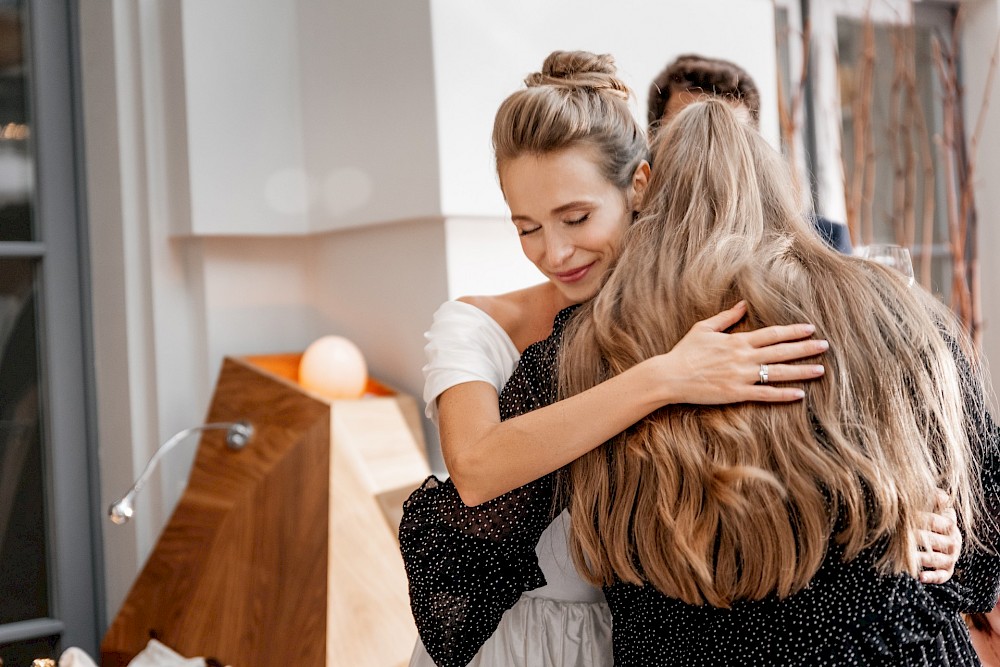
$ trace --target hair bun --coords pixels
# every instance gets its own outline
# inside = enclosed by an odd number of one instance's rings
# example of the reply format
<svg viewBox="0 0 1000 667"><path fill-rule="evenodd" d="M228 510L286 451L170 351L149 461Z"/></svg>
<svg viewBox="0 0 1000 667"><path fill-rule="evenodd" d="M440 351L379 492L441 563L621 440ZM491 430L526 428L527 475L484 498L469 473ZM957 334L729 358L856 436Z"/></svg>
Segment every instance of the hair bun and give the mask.
<svg viewBox="0 0 1000 667"><path fill-rule="evenodd" d="M627 85L617 77L617 70L613 56L609 54L595 54L584 51L555 51L545 59L541 71L529 75L525 80L525 84L529 87L548 85L566 87L577 87L600 91L608 91L626 100L631 92Z"/></svg>

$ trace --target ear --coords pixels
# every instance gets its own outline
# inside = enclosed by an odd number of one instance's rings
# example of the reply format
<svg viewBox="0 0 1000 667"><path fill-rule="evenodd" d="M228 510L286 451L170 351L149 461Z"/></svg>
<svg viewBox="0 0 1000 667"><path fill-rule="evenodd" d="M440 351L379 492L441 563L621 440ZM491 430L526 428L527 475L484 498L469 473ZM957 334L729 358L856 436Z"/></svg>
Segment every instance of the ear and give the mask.
<svg viewBox="0 0 1000 667"><path fill-rule="evenodd" d="M650 163L644 159L638 166L633 174L632 182L629 189L629 206L636 211L642 208L645 194L650 180Z"/></svg>

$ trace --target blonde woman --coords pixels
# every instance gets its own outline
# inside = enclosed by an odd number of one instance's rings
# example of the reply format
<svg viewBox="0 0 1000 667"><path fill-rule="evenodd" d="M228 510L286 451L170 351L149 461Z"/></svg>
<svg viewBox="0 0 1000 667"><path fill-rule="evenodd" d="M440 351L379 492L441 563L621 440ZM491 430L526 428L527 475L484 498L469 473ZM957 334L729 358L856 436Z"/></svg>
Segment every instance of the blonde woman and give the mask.
<svg viewBox="0 0 1000 667"><path fill-rule="evenodd" d="M580 308L561 348L560 383L563 395L572 396L672 347L692 322L731 299L746 299L749 313L741 329L809 320L832 347L822 358L828 373L808 385L806 400L765 409L751 403L716 407L678 406L657 413L572 464L568 478L572 552L585 579L603 586L613 615L616 665L978 665L960 611L991 610L1000 588L995 525L983 518L982 501L995 507L1000 494L997 429L984 409L982 378L956 349L961 335L952 315L920 287L911 287L885 267L833 252L810 231L799 214L786 164L737 111L723 101L707 100L691 105L660 131L644 216L626 232L619 263L596 298ZM945 490L969 533L954 581L939 587L921 586L913 546L921 513L933 510L937 489ZM761 382L773 382L762 365Z"/></svg>
<svg viewBox="0 0 1000 667"><path fill-rule="evenodd" d="M652 411L668 404L797 400L802 389L757 384L759 364L768 363L775 380L804 380L822 375L820 364L786 366L780 362L823 351L823 341L784 342L808 336L810 328L796 325L731 336L721 332L744 317L744 306L733 307L696 325L682 343L585 394L549 408L534 410L550 403L554 366L533 380L517 373L506 383L516 363L550 364L555 350L545 339L566 320L562 309L592 298L617 254L618 243L631 222L649 174L643 135L627 107L627 89L615 76L610 56L556 53L547 60L542 72L528 78L529 89L511 96L498 113L494 138L501 182L526 254L550 281L519 293L445 303L429 332L426 398L429 417L439 415L443 452L453 480L443 484L432 478L408 503L400 535L418 627L434 658L442 665L611 664L610 619L601 591L582 582L566 556L565 513L552 524L550 474ZM931 550L922 554L928 565L942 557L947 571L949 555ZM427 664L432 660L419 646L411 664ZM939 535L944 552L955 546Z"/></svg>

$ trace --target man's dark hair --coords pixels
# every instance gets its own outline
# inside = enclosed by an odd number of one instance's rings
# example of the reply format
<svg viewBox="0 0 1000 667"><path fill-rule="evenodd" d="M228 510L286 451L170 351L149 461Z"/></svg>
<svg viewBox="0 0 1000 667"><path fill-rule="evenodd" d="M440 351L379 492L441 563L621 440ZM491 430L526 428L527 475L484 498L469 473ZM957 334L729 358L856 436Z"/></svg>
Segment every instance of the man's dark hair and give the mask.
<svg viewBox="0 0 1000 667"><path fill-rule="evenodd" d="M760 100L758 88L752 78L744 69L729 61L692 54L686 54L678 57L666 66L651 84L648 100L648 123L650 130L654 130L661 117L672 94L683 91L700 92L721 97L745 106L749 111L755 125L759 122Z"/></svg>

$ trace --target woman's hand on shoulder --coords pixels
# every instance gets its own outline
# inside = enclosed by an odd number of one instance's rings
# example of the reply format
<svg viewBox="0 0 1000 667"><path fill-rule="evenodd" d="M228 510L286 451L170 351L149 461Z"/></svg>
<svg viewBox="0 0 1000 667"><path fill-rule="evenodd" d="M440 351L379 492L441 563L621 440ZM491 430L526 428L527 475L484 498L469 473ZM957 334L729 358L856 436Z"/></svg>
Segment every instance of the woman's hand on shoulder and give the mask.
<svg viewBox="0 0 1000 667"><path fill-rule="evenodd" d="M667 394L665 404L686 403L690 404L717 405L749 401L788 402L804 398L804 392L800 388L781 386L785 383L806 381L821 377L825 371L823 365L787 363L821 354L829 348L827 341L808 338L816 331L810 323L768 327L752 331L728 334L724 332L740 321L746 313L746 304L742 301L734 307L695 324L670 352L643 362L653 364Z"/></svg>

